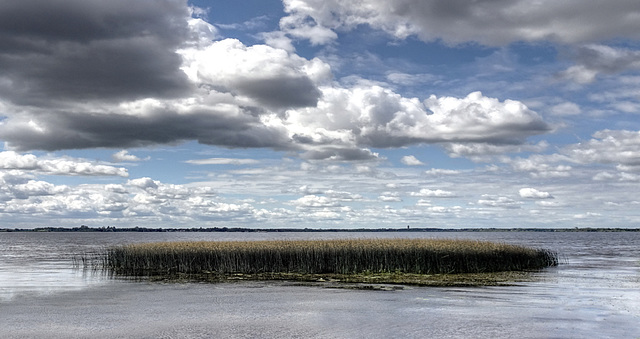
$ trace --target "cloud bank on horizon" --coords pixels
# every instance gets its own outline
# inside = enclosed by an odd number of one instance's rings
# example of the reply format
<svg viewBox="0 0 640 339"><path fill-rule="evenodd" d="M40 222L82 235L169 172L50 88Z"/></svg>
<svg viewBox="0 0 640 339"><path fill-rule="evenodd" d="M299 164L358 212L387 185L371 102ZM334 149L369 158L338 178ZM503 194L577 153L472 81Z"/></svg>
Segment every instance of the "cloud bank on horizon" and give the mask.
<svg viewBox="0 0 640 339"><path fill-rule="evenodd" d="M183 226L304 227L402 227L408 224L425 227L543 227L554 226L637 227L640 217L634 212L640 203L635 197L640 178L640 6L635 1L619 0L610 3L499 1L464 2L435 0L358 1L354 2L304 0L249 1L253 6L215 1L151 0L122 1L72 0L55 1L31 0L0 4L0 139L5 143L0 155L0 227L34 227L50 225Z"/></svg>

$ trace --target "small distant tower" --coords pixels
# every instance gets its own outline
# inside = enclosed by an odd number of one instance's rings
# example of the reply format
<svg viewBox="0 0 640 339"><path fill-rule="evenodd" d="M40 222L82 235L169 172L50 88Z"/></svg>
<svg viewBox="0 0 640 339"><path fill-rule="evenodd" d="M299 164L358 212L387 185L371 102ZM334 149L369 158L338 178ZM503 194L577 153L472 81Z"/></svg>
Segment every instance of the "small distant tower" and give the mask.
<svg viewBox="0 0 640 339"><path fill-rule="evenodd" d="M408 226L407 224L407 230L411 229L410 228L409 224Z"/></svg>

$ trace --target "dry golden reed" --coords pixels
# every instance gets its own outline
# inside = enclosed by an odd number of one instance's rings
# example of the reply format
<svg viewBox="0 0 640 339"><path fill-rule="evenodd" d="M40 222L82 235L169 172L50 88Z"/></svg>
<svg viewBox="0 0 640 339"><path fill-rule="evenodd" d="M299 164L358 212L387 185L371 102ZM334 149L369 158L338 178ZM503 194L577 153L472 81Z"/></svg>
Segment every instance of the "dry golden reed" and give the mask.
<svg viewBox="0 0 640 339"><path fill-rule="evenodd" d="M421 274L473 273L528 270L558 265L556 253L545 250L498 243L464 240L399 239L359 239L353 240L270 241L196 242L172 242L132 244L109 248L104 264L108 270L117 274L135 276L149 276L183 274L237 274L282 273L323 274L384 273L395 272Z"/></svg>

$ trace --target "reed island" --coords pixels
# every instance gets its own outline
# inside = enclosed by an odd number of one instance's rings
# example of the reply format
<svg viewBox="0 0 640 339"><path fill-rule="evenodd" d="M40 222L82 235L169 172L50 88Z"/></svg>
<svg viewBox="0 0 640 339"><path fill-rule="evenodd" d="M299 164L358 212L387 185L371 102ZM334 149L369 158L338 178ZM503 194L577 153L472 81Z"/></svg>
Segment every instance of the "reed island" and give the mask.
<svg viewBox="0 0 640 339"><path fill-rule="evenodd" d="M141 243L117 246L107 249L100 266L115 276L139 279L218 282L240 280L286 280L312 283L316 282L421 285L425 286L482 285L506 284L526 278L528 272L559 264L556 253L546 250L492 242L463 240L407 239L358 239L354 240L254 241L220 241Z"/></svg>

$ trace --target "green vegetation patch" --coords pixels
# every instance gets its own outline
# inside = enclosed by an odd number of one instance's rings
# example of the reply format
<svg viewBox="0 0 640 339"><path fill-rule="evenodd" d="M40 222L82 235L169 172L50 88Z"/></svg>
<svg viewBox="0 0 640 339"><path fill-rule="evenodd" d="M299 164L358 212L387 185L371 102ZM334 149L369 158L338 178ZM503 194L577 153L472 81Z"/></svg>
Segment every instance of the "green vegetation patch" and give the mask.
<svg viewBox="0 0 640 339"><path fill-rule="evenodd" d="M551 251L499 243L464 240L400 239L359 239L351 240L276 241L188 242L143 243L119 246L108 249L103 262L104 269L118 276L168 280L183 279L207 281L254 280L286 280L312 282L374 283L406 284L439 286L460 285L491 285L520 279L523 275L496 273L533 270L558 265L557 255Z"/></svg>

